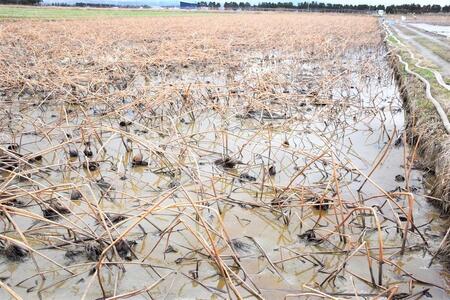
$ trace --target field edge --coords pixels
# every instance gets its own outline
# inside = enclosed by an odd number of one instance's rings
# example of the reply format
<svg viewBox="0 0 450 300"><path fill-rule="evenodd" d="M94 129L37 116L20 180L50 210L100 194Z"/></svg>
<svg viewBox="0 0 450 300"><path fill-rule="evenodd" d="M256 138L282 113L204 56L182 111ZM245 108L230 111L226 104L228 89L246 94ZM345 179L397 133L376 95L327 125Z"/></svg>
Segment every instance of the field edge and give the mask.
<svg viewBox="0 0 450 300"><path fill-rule="evenodd" d="M428 171L425 178L426 180L427 192L430 196L431 202L437 206L446 216L447 220L450 212L450 135L447 134L443 125L435 108L432 104L426 97L424 84L417 78L406 72L404 66L400 61L397 55L401 55L402 59L407 60L397 48L391 46L386 40L385 45L389 49L388 60L394 72L395 79L398 86L405 110L406 123L405 128L408 142L412 148L417 148L418 158L420 163L420 167ZM450 254L450 237L447 233L443 241L442 245L436 254L445 263L447 268L450 268L450 262L445 260Z"/></svg>

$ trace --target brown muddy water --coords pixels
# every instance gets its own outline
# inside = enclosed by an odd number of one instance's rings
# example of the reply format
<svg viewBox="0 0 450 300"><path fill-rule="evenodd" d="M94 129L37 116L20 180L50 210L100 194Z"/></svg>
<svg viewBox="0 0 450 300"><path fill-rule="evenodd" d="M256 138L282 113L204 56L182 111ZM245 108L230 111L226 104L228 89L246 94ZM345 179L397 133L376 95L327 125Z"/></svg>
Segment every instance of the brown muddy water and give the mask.
<svg viewBox="0 0 450 300"><path fill-rule="evenodd" d="M82 103L36 99L29 95L5 97L1 112L3 161L7 157L13 161L13 171L4 171L1 178L2 206L1 238L5 248L11 240L22 241L21 233L35 252L15 261L5 249L0 258L0 278L24 299L94 299L124 295L135 299L214 298L263 298L268 299L371 298L396 294L394 299L447 298L448 274L437 260L429 265L447 225L437 210L426 201L423 175L412 147L406 147L403 133L405 113L383 50L376 52L364 49L333 62L305 61L253 55L235 72L188 68L157 70L146 78L137 76L132 83L136 89L147 88L153 102L133 100L125 96L110 102L90 100ZM119 236L125 237L129 247L117 242L117 251L107 251L99 272L97 262L103 249ZM224 268L232 279L233 285L222 276ZM5 289L0 289L0 299L9 299ZM18 143L13 155L7 148L12 143ZM269 80L259 80L270 75L271 85L263 86ZM404 240L405 225L409 229ZM380 265L380 246L383 251Z"/></svg>

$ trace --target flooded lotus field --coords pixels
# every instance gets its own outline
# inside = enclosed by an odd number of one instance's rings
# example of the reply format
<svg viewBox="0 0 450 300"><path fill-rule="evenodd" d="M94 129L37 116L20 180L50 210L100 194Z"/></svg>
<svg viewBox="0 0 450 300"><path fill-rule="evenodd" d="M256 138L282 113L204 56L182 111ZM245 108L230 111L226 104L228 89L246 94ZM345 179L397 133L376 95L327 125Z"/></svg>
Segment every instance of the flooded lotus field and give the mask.
<svg viewBox="0 0 450 300"><path fill-rule="evenodd" d="M448 225L439 211L428 202L426 182L413 142L405 134L405 112L387 58L378 21L372 17L276 13L270 14L245 14L90 21L25 21L0 23L0 90L1 100L0 257L1 299L231 299L445 299L448 295L448 274L435 256Z"/></svg>

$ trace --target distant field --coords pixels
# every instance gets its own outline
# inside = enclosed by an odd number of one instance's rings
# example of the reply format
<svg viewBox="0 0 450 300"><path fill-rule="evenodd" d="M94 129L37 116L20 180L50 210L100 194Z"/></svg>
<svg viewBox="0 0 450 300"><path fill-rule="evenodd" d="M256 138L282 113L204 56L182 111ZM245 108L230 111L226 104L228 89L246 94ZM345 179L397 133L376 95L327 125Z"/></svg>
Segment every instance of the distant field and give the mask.
<svg viewBox="0 0 450 300"><path fill-rule="evenodd" d="M206 14L206 12L190 12L184 11L162 10L140 9L115 9L93 8L72 8L36 7L14 6L0 6L0 19L5 18L20 19L24 18L39 19L60 19L79 18L100 17L98 16L107 17L130 17L165 16L169 16L201 14Z"/></svg>
<svg viewBox="0 0 450 300"><path fill-rule="evenodd" d="M450 14L443 13L445 14L433 14L411 15L406 15L406 16L401 14L391 15L388 16L389 19L393 19L400 20L402 16L403 17L406 17L406 22L417 23L423 23L439 25L450 25Z"/></svg>

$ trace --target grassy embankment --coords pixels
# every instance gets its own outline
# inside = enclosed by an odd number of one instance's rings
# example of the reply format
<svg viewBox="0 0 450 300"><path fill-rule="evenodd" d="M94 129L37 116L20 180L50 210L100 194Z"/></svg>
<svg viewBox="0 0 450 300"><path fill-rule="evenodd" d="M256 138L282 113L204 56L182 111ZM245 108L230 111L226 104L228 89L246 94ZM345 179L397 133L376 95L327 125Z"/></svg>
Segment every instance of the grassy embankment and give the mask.
<svg viewBox="0 0 450 300"><path fill-rule="evenodd" d="M388 40L389 47L394 51L391 54L391 60L405 105L407 113L407 121L406 130L409 142L413 148L417 146L417 150L421 167L428 171L426 178L426 184L429 189L430 197L437 206L441 208L444 213L450 213L450 137L445 130L433 104L426 96L424 85L420 80L406 71L405 67L397 56L398 54L409 66L410 70L417 73L430 82L432 95L445 107L450 98L450 92L438 84L432 71L415 66L417 61L413 59L408 51L404 49L398 42L399 38L390 36ZM448 237L437 254L445 260L450 254L450 241Z"/></svg>

